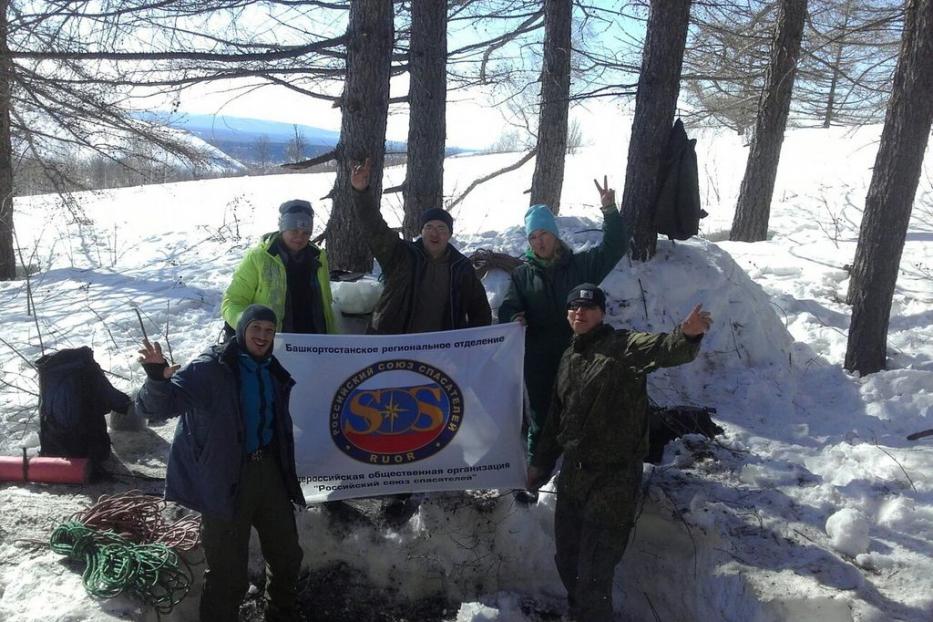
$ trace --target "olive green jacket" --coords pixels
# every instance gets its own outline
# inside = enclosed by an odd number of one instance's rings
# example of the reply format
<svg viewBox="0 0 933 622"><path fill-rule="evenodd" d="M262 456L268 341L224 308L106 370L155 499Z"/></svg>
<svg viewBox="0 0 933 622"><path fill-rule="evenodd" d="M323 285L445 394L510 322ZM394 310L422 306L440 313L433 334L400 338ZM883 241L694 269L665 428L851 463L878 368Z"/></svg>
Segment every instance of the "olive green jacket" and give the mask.
<svg viewBox="0 0 933 622"><path fill-rule="evenodd" d="M277 332L281 331L285 312L287 281L286 268L280 256L273 250L273 244L279 237L279 233L271 233L263 236L259 244L248 251L235 271L231 282L224 294L221 306L222 317L230 327L236 327L242 313L250 304L261 304L269 307L275 312L278 319ZM322 313L328 334L335 334L339 333L333 310L327 258L324 251L312 245L313 250L318 252L316 277L322 305Z"/></svg>
<svg viewBox="0 0 933 622"><path fill-rule="evenodd" d="M636 464L640 467L648 448L647 393L646 386L647 374L658 368L676 366L693 360L698 354L701 338L687 338L679 327L670 333L647 333L616 329L604 324L587 333L576 337L561 359L549 414L537 446L529 461L546 475L550 474L559 455L563 452L565 463L583 470L625 470Z"/></svg>

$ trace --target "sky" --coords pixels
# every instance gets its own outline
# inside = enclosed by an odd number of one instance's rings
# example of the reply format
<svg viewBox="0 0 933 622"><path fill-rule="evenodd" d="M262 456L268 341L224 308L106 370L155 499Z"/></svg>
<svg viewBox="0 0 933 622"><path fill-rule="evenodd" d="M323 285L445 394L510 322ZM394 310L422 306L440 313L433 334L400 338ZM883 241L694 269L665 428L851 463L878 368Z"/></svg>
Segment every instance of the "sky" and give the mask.
<svg viewBox="0 0 933 622"><path fill-rule="evenodd" d="M155 102L155 107L199 114L218 114L302 124L335 130L340 129L340 112L328 102L308 97L282 86L266 85L261 88L250 88L245 83L224 82L198 85L172 96L171 102ZM496 85L448 91L447 128L447 142L449 146L481 149L490 145L511 128L510 123L516 120L515 114L502 104L505 88ZM630 42L644 26L642 22L623 18L610 26L596 19L587 22L586 33L581 35L580 15L578 11L574 37L586 37L590 45L604 39L618 46L623 39ZM542 44L533 37L543 37L542 30L525 41L504 46L498 49L492 59L492 67L506 59L522 68L530 81L540 69ZM482 38L495 37L521 20L503 22L490 20L478 26L468 22L455 22L450 25L448 49L453 50ZM570 116L581 124L584 134L594 136L604 131L604 120L623 104L600 99L573 106ZM408 140L407 107L403 104L394 104L390 108L386 139L401 141ZM533 83L522 99L526 108L522 113L533 117L536 112L538 85ZM408 75L404 74L391 79L391 97L403 97L408 91ZM593 5L614 9L616 3L598 0ZM338 20L327 25L328 31L335 31L344 23ZM329 94L338 96L343 85L333 84ZM616 33L617 24L629 24L625 32ZM317 35L324 36L327 31L321 30ZM282 35L295 37L295 32Z"/></svg>

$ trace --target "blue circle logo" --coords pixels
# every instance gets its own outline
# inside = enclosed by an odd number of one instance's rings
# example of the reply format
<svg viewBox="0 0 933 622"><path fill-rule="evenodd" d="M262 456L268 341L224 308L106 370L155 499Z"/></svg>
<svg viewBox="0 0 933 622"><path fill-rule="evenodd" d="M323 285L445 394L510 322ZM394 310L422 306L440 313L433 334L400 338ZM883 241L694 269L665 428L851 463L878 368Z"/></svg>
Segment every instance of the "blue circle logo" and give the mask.
<svg viewBox="0 0 933 622"><path fill-rule="evenodd" d="M341 451L355 460L374 465L407 464L433 456L449 444L459 430L463 419L463 398L460 389L447 374L435 366L413 360L400 359L379 362L358 371L341 384L334 396L330 411L330 429L332 440Z"/></svg>

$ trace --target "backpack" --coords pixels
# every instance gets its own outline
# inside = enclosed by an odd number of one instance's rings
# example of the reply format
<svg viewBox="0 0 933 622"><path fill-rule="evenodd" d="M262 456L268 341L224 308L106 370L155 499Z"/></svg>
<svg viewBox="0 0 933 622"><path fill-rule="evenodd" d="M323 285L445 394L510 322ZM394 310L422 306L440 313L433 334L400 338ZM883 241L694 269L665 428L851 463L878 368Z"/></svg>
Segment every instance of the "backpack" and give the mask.
<svg viewBox="0 0 933 622"><path fill-rule="evenodd" d="M112 386L94 359L92 350L86 346L74 349L66 349L41 357L35 362L39 378L40 455L79 458L88 458L96 462L104 461L110 454L110 442L105 415L112 410L125 413L129 407L130 397Z"/></svg>
<svg viewBox="0 0 933 622"><path fill-rule="evenodd" d="M716 409L709 407L699 407L683 405L667 406L660 406L649 399L648 413L649 433L649 451L643 461L654 464L660 464L663 458L664 447L670 442L687 434L700 434L711 440L717 435L723 434L724 430L712 420L712 415L716 414Z"/></svg>
<svg viewBox="0 0 933 622"><path fill-rule="evenodd" d="M661 183L655 205L654 220L656 231L672 240L685 240L697 234L699 230L699 220L709 215L700 206L697 161L695 150L696 139L688 139L682 121L677 118L671 130L661 169Z"/></svg>

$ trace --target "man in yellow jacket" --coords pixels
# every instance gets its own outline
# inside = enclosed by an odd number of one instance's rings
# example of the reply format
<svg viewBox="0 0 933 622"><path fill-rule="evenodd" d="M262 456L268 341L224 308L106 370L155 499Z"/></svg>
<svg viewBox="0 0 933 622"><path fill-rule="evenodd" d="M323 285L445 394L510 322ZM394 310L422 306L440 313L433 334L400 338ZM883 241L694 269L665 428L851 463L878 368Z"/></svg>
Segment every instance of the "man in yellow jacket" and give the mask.
<svg viewBox="0 0 933 622"><path fill-rule="evenodd" d="M279 208L279 231L264 235L259 244L248 251L236 270L223 298L221 312L228 328L237 326L241 313L251 304L259 304L271 307L278 319L277 332L333 334L338 332L333 310L327 258L323 250L310 243L313 224L312 206L307 200L296 199L284 202Z"/></svg>

